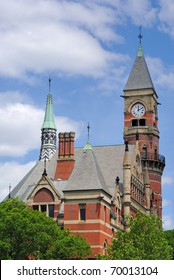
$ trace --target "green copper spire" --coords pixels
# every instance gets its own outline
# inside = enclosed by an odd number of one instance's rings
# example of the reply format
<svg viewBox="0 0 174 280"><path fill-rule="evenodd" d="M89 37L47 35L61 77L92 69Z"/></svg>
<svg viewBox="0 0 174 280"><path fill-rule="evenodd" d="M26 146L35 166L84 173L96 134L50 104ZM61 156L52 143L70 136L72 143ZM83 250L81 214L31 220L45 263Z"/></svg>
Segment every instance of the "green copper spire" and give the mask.
<svg viewBox="0 0 174 280"><path fill-rule="evenodd" d="M144 55L143 52L142 46L143 45L139 44L137 55L137 57L142 57Z"/></svg>
<svg viewBox="0 0 174 280"><path fill-rule="evenodd" d="M54 121L54 117L52 103L52 95L49 93L47 97L46 109L45 114L44 123L43 121L42 129L45 128L49 128L56 129L55 123Z"/></svg>

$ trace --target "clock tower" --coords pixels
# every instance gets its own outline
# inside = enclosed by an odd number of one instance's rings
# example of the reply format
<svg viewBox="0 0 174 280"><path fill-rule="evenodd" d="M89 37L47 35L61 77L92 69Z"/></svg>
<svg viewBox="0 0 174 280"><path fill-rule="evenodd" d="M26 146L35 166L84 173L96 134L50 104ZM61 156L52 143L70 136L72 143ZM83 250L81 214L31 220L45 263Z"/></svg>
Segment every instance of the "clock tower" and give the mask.
<svg viewBox="0 0 174 280"><path fill-rule="evenodd" d="M144 173L147 166L149 176L151 197L150 210L151 212L156 214L161 217L162 215L162 207L161 184L161 178L165 164L165 158L159 154L159 140L158 117L158 97L149 72L145 59L143 52L141 42L142 36L140 33L139 37L140 41L136 58L126 84L124 90L124 139L128 141L129 144L135 144L136 140L139 140L139 145L141 156L141 160L144 167Z"/></svg>

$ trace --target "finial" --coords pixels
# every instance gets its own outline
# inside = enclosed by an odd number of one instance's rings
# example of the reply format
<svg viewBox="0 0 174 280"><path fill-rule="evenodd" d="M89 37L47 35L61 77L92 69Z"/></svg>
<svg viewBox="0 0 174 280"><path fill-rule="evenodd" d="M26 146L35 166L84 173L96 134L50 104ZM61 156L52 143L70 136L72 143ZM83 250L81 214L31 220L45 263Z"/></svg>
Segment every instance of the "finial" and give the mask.
<svg viewBox="0 0 174 280"><path fill-rule="evenodd" d="M88 129L88 142L89 140L90 130L90 126L88 121L87 131Z"/></svg>
<svg viewBox="0 0 174 280"><path fill-rule="evenodd" d="M10 200L11 197L11 193L10 195L11 191L11 183L9 186L9 193L8 197Z"/></svg>
<svg viewBox="0 0 174 280"><path fill-rule="evenodd" d="M120 178L117 176L115 180L117 185L119 184Z"/></svg>
<svg viewBox="0 0 174 280"><path fill-rule="evenodd" d="M88 129L88 139L84 148L84 152L86 152L88 150L92 150L92 147L89 139L90 137L89 138L90 134L90 126L88 121L87 131Z"/></svg>
<svg viewBox="0 0 174 280"><path fill-rule="evenodd" d="M52 81L51 77L49 77L49 92L51 92L51 81Z"/></svg>
<svg viewBox="0 0 174 280"><path fill-rule="evenodd" d="M44 162L44 171L42 175L45 176L47 176L46 167L46 161L47 159L45 155Z"/></svg>
<svg viewBox="0 0 174 280"><path fill-rule="evenodd" d="M139 27L140 32L139 33L139 37L138 35L140 45L141 45L141 41L143 37L142 32L141 34L142 28L142 26Z"/></svg>
<svg viewBox="0 0 174 280"><path fill-rule="evenodd" d="M129 151L128 144L128 140L126 138L125 143L125 151Z"/></svg>

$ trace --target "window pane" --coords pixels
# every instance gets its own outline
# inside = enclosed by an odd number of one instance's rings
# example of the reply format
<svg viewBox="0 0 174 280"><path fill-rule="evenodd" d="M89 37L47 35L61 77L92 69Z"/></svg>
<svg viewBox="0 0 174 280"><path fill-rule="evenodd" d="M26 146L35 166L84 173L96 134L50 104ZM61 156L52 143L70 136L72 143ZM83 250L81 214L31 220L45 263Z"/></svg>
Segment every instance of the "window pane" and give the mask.
<svg viewBox="0 0 174 280"><path fill-rule="evenodd" d="M80 204L79 207L79 214L80 218L79 216L80 220L81 220L85 221L86 219L86 204Z"/></svg>
<svg viewBox="0 0 174 280"><path fill-rule="evenodd" d="M86 218L86 209L80 209L80 220L84 220L85 222Z"/></svg>
<svg viewBox="0 0 174 280"><path fill-rule="evenodd" d="M44 212L45 214L46 210L46 205L41 205L41 212Z"/></svg>
<svg viewBox="0 0 174 280"><path fill-rule="evenodd" d="M133 119L132 122L132 126L138 126L138 120L137 119Z"/></svg>
<svg viewBox="0 0 174 280"><path fill-rule="evenodd" d="M53 205L48 205L49 213L49 217L54 218L54 205L52 204Z"/></svg>
<svg viewBox="0 0 174 280"><path fill-rule="evenodd" d="M37 210L38 212L39 208L39 205L33 205L33 210Z"/></svg>
<svg viewBox="0 0 174 280"><path fill-rule="evenodd" d="M140 127L141 126L145 126L146 124L146 120L144 119L140 119L139 122Z"/></svg>

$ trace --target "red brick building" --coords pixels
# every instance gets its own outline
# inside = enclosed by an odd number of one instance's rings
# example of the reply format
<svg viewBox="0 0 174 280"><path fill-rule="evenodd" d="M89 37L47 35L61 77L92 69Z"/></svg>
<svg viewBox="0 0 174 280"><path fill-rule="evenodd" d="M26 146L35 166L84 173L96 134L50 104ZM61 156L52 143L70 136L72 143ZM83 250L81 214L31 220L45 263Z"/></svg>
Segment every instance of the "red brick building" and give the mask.
<svg viewBox="0 0 174 280"><path fill-rule="evenodd" d="M44 212L55 220L59 226L69 228L71 232L82 234L91 245L93 259L98 253L104 254L107 247L118 230L127 230L126 216L129 215L135 216L138 209L147 214L155 213L161 217L162 211L161 177L165 164L165 158L159 154L159 143L158 114L157 110L158 104L158 96L155 90L142 50L141 41L136 58L124 90L123 100L124 104L124 144L108 146L99 146L93 147L88 139L87 143L81 148L75 148L75 132L65 132L59 133L58 146L56 150L56 130L52 105L52 95L48 93L44 123L42 127L41 148L39 160L36 164L11 192L11 197L18 197L22 200L27 202L28 206L36 210Z"/></svg>

